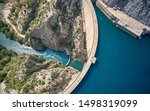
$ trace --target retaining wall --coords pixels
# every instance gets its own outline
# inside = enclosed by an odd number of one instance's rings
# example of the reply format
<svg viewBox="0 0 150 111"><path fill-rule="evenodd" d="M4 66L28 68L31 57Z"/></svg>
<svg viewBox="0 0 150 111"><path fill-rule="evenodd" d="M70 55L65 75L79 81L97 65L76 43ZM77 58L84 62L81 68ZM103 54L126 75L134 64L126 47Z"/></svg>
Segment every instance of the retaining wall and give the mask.
<svg viewBox="0 0 150 111"><path fill-rule="evenodd" d="M69 85L63 93L64 94L68 94L72 92L81 81L86 74L93 62L94 64L96 60L96 59L95 55L97 47L98 41L98 24L96 14L93 6L91 0L82 0L82 15L84 19L83 26L84 24L84 29L86 36L86 44L88 56L88 59L84 66L82 71L78 77Z"/></svg>

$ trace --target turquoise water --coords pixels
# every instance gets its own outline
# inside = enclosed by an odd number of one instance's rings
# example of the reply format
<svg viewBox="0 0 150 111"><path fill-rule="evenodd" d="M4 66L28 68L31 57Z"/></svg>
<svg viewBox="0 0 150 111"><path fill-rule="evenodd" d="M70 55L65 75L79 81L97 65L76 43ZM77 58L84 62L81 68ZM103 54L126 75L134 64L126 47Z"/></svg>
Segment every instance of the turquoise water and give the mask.
<svg viewBox="0 0 150 111"><path fill-rule="evenodd" d="M69 55L68 57L65 53L55 51L48 49L47 49L44 51L37 51L30 47L24 46L15 41L8 39L5 37L4 36L1 32L0 34L0 44L2 45L9 50L13 50L14 51L18 54L24 54L22 53L29 54L33 54L38 55L47 60L50 59L56 60L64 64L65 65L66 65L69 59ZM69 65L70 66L80 71L81 71L84 64L84 63L79 61L75 59L73 59Z"/></svg>
<svg viewBox="0 0 150 111"><path fill-rule="evenodd" d="M75 90L71 93L77 94L75 93L86 94L114 94L116 93L123 94L121 93L130 94L136 93L137 94L146 93L150 93L150 37L145 37L141 40L136 39L131 36L118 28L108 20L104 14L96 7L97 8L95 8L99 24L99 42L97 52L96 54L97 60L96 64L92 66L85 77Z"/></svg>
<svg viewBox="0 0 150 111"><path fill-rule="evenodd" d="M5 37L4 36L1 32L0 34L0 44L2 45L9 50L13 50L14 51L18 54L24 54L22 53L29 54L33 54L38 55L42 57L47 60L50 59L58 60L59 61L63 63L64 64L66 64L68 61L69 57L63 53L50 50L51 49L47 49L44 51L37 51L30 47L27 47L22 45L15 41L13 41L9 39L8 39Z"/></svg>
<svg viewBox="0 0 150 111"><path fill-rule="evenodd" d="M76 59L73 59L73 61L72 59L69 65L69 66L73 67L78 70L81 71L82 71L84 64L84 63Z"/></svg>

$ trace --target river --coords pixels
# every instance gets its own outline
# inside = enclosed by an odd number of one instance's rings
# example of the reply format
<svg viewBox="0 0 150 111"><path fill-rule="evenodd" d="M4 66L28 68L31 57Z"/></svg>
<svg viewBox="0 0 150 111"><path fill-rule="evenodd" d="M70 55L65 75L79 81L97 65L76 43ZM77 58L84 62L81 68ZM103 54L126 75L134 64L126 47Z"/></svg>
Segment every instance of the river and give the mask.
<svg viewBox="0 0 150 111"><path fill-rule="evenodd" d="M69 56L62 52L52 51L54 50L47 49L43 51L37 51L30 47L25 46L20 44L16 41L11 40L6 38L1 32L0 34L0 44L6 48L6 49L15 51L18 54L34 54L39 56L45 59L46 60L51 59L56 60L64 64L65 66L68 62L69 58ZM82 69L84 65L84 63L80 61L79 61L76 59L72 59L69 65L70 66L80 71L82 71Z"/></svg>

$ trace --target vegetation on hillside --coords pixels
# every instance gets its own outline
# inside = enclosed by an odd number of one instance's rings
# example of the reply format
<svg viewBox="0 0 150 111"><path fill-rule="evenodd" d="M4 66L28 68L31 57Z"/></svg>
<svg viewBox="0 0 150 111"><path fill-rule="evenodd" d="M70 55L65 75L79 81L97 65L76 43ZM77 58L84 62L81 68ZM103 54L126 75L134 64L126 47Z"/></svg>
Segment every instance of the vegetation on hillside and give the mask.
<svg viewBox="0 0 150 111"><path fill-rule="evenodd" d="M14 58L8 66L9 70L9 73L5 80L6 89L7 93L12 92L10 91L14 90L18 93L32 93L30 94L37 93L47 93L45 92L54 93L58 93L64 90L64 87L68 87L67 86L72 77L79 73L78 71L68 67L63 66L62 64L56 61L52 60L46 61L39 57L34 55L29 56L25 55L23 55L16 58Z"/></svg>
<svg viewBox="0 0 150 111"><path fill-rule="evenodd" d="M19 42L21 44L23 44L23 38L19 37L16 36L16 35L10 27L10 26L5 23L6 22L0 21L0 32L4 34L5 36L6 37L10 39L11 40L15 40Z"/></svg>
<svg viewBox="0 0 150 111"><path fill-rule="evenodd" d="M15 40L16 38L14 32L10 29L8 25L2 21L0 21L0 32L1 32L8 38L12 40Z"/></svg>
<svg viewBox="0 0 150 111"><path fill-rule="evenodd" d="M0 82L2 82L5 78L7 75L9 68L7 67L8 65L11 61L16 55L16 53L10 50L5 49L4 47L0 45Z"/></svg>
<svg viewBox="0 0 150 111"><path fill-rule="evenodd" d="M42 16L45 12L48 7L45 6L47 6L46 4L47 0L23 0L25 1L18 0L17 3L15 3L12 7L10 11L9 17L8 17L11 22L19 29L21 33L26 33L26 32L31 30L34 27L38 25L39 27L39 24L45 19Z"/></svg>

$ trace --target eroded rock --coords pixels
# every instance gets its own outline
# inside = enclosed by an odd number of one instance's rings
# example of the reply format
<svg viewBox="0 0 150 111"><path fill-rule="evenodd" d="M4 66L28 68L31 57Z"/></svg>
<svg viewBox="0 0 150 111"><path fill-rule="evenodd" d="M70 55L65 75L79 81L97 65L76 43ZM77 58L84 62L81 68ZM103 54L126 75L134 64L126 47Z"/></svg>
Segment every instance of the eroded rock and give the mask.
<svg viewBox="0 0 150 111"><path fill-rule="evenodd" d="M150 0L104 0L108 6L112 7L116 6L120 8L119 9L123 11L130 16L136 19L142 23L146 25L150 26Z"/></svg>

